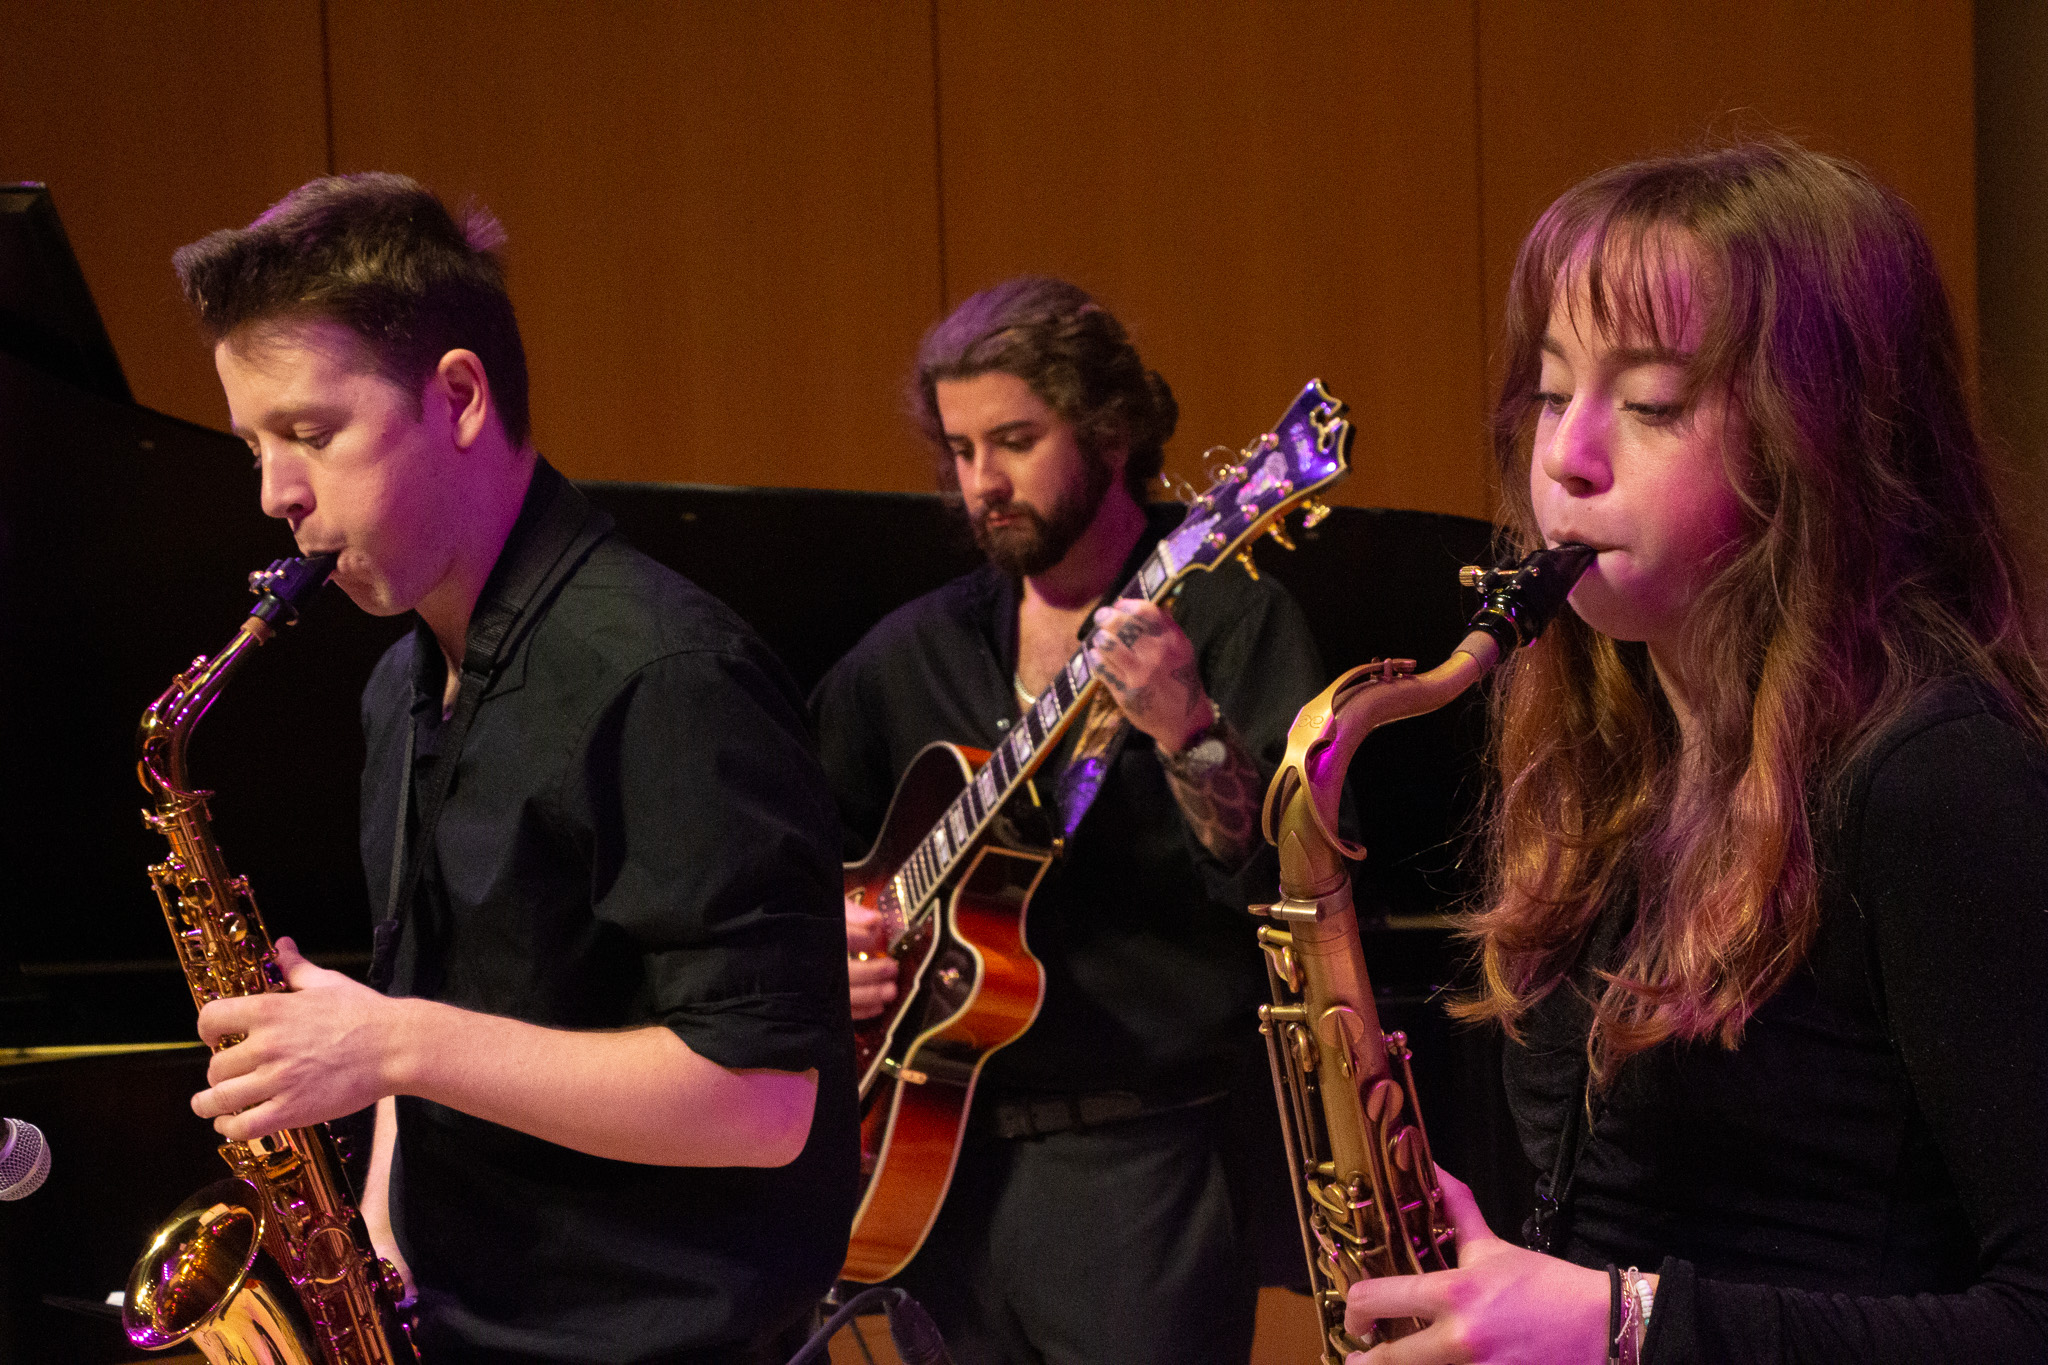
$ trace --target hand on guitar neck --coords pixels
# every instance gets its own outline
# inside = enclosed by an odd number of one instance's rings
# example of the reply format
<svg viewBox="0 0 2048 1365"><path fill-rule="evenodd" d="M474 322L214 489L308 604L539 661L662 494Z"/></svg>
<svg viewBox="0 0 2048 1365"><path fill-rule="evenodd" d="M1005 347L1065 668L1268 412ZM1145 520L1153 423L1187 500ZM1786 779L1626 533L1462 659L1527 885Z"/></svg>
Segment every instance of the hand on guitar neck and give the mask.
<svg viewBox="0 0 2048 1365"><path fill-rule="evenodd" d="M853 1019L866 1019L878 1016L897 996L898 963L889 955L886 929L880 912L847 898L844 902L848 943L848 966Z"/></svg>
<svg viewBox="0 0 2048 1365"><path fill-rule="evenodd" d="M1118 707L1134 727L1152 737L1163 753L1177 753L1213 724L1218 713L1203 687L1191 642L1171 616L1155 604L1139 599L1125 599L1097 610L1086 647L1091 670L1107 686Z"/></svg>

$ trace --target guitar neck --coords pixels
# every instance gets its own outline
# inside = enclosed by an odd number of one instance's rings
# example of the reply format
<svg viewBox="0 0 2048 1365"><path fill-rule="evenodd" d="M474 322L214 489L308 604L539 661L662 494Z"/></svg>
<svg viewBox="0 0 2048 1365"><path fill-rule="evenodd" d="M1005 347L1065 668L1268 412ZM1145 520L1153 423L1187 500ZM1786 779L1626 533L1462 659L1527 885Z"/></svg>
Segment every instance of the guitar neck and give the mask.
<svg viewBox="0 0 2048 1365"><path fill-rule="evenodd" d="M934 895L991 818L1044 763L1072 723L1083 713L1099 685L1088 663L1085 647L1080 647L1019 718L1015 726L890 880L901 921L892 926L894 939L929 913ZM1166 540L1161 540L1118 594L1118 600L1162 600L1187 571L1185 565L1176 570Z"/></svg>

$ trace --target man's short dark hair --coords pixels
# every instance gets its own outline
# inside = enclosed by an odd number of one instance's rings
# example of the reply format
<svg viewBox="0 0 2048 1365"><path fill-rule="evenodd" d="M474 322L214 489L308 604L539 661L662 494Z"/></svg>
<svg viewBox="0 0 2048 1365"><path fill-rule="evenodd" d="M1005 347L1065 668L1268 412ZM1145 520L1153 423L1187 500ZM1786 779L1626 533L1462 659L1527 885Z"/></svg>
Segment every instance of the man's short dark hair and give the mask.
<svg viewBox="0 0 2048 1365"><path fill-rule="evenodd" d="M372 173L318 178L291 192L245 228L218 231L174 253L173 267L209 341L216 344L245 326L325 319L346 327L360 338L379 375L417 397L440 360L451 349L469 349L481 360L506 437L515 448L525 445L529 434L528 381L524 351L496 249L504 242L503 230L487 210L471 207L459 222L433 193L404 175Z"/></svg>
<svg viewBox="0 0 2048 1365"><path fill-rule="evenodd" d="M936 382L1000 371L1017 377L1062 418L1074 424L1084 449L1097 457L1105 447L1121 440L1128 450L1124 479L1134 499L1143 504L1150 481L1161 471L1164 445L1177 425L1178 406L1164 378L1146 368L1120 322L1079 287L1052 277L1024 276L1000 283L970 297L926 334L920 347L909 396L914 417L935 450L942 484L950 489L957 481L937 405Z"/></svg>

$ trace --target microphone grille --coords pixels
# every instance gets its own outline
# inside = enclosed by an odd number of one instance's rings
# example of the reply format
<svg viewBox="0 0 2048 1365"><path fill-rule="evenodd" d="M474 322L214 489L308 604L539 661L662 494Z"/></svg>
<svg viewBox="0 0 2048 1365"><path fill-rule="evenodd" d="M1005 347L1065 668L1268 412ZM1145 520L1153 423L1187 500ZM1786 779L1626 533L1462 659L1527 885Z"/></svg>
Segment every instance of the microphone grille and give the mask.
<svg viewBox="0 0 2048 1365"><path fill-rule="evenodd" d="M24 1198L39 1188L48 1176L50 1165L49 1149L40 1130L30 1123L16 1120L0 1120L0 1201Z"/></svg>

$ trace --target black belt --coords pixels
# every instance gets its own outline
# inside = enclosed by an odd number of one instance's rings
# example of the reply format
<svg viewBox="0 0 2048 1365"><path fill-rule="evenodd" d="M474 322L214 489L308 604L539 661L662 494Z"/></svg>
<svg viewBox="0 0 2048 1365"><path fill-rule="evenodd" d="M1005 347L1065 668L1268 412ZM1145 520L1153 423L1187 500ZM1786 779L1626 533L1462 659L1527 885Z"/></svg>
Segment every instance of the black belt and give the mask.
<svg viewBox="0 0 2048 1365"><path fill-rule="evenodd" d="M1114 1090L1019 1097L999 1100L983 1107L986 1128L1005 1139L1031 1138L1059 1132L1079 1131L1205 1105L1225 1099L1226 1089L1193 1096L1148 1095L1131 1091Z"/></svg>

